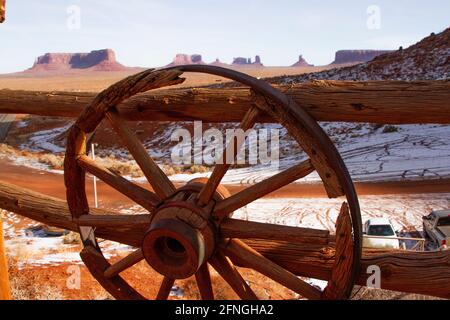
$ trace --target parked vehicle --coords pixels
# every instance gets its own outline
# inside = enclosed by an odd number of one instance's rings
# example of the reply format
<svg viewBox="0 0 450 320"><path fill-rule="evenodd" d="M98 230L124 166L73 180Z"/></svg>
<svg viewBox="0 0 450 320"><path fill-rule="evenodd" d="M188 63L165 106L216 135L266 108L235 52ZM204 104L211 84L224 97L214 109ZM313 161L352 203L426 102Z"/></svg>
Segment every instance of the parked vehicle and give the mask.
<svg viewBox="0 0 450 320"><path fill-rule="evenodd" d="M30 227L25 230L25 234L29 237L60 237L65 235L69 233L69 231L64 229L59 228L46 225L40 225L36 226Z"/></svg>
<svg viewBox="0 0 450 320"><path fill-rule="evenodd" d="M372 218L367 220L363 228L364 234L363 243L363 247L370 248L383 248L400 249L400 243L398 239L393 226L389 219L383 218Z"/></svg>
<svg viewBox="0 0 450 320"><path fill-rule="evenodd" d="M450 210L443 210L439 211L433 211L428 215L423 217L423 228L425 236L435 243L440 247L442 246L446 246L450 244Z"/></svg>

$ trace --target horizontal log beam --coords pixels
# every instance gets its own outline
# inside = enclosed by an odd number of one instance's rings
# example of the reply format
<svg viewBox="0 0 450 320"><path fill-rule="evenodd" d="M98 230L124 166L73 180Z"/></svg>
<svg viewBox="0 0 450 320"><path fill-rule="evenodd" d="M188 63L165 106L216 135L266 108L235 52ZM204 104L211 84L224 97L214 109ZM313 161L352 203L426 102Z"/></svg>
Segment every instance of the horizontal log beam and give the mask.
<svg viewBox="0 0 450 320"><path fill-rule="evenodd" d="M375 250L364 249L357 284L366 285L367 279L371 274L367 273L369 266L378 266L381 270L381 288L391 290L429 295L450 299L450 250L445 251L427 252ZM335 250L333 242L323 245L304 244L280 241L245 239L245 243L265 256L296 275L316 278L325 280L329 279L334 262ZM40 222L74 231L77 231L77 225L73 222L67 205L65 201L28 190L0 181L0 207ZM102 238L135 246L139 246L146 231L146 224L141 224L132 228L106 227L96 228L96 235ZM105 214L105 212L97 209L91 213L98 214Z"/></svg>
<svg viewBox="0 0 450 320"><path fill-rule="evenodd" d="M324 244L328 244L330 238L330 234L328 230L321 230L306 228L288 226L262 223L251 221L233 219L229 218L223 220L220 226L220 233L225 238L251 239L253 238L286 241L292 241L296 243Z"/></svg>
<svg viewBox="0 0 450 320"><path fill-rule="evenodd" d="M415 251L370 249L364 248L362 255L360 269L356 284L366 286L368 278L373 274L370 267L375 266L380 268L380 285L382 289L427 295L450 299L450 250L422 252ZM314 246L283 242L251 239L244 241L262 254L298 276L302 276L325 280L330 279L335 253L334 243L331 243L327 246Z"/></svg>
<svg viewBox="0 0 450 320"><path fill-rule="evenodd" d="M39 222L52 226L78 232L78 225L73 221L66 201L12 185L8 183L0 181L0 208L13 212ZM132 228L128 226L119 226L114 223L109 226L96 228L96 235L101 238L119 242L133 246L139 246L142 241L142 235L147 231L148 225L144 224L136 225ZM112 213L101 209L91 208L90 211L92 215L107 215Z"/></svg>
<svg viewBox="0 0 450 320"><path fill-rule="evenodd" d="M370 81L366 82L346 81L315 81L288 86L277 87L294 99L299 105L303 107L318 121L339 121L399 124L418 123L433 123L450 124L450 80L441 81L418 81L414 82L396 81ZM135 96L118 106L120 116L127 120L138 121L180 121L201 120L205 122L240 122L250 106L251 94L246 87L204 88L182 88L159 90ZM96 93L63 92L21 91L2 89L0 93L0 113L31 114L44 116L77 117L94 97ZM273 122L268 116L263 114L258 118L258 122Z"/></svg>

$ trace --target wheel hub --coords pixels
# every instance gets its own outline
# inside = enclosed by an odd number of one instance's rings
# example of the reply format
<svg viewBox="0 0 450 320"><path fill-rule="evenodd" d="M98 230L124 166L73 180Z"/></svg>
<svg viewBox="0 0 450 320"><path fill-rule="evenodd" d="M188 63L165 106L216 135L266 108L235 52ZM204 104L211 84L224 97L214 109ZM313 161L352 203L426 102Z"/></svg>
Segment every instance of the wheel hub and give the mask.
<svg viewBox="0 0 450 320"><path fill-rule="evenodd" d="M152 224L144 239L142 247L144 256L147 261L155 270L164 275L179 279L187 278L195 273L205 260L210 257L206 254L214 249L214 243L207 248L204 238L200 230L194 228L186 223L175 218L171 219L164 219Z"/></svg>
<svg viewBox="0 0 450 320"><path fill-rule="evenodd" d="M211 256L214 252L218 236L217 223L211 214L215 201L225 198L227 194L226 190L222 187L211 202L205 206L198 206L196 199L198 194L205 182L201 180L195 180L190 182L184 187L178 190L176 194L165 201L155 212L150 226L142 242L142 250L145 259L157 272L173 279L183 279L192 276Z"/></svg>

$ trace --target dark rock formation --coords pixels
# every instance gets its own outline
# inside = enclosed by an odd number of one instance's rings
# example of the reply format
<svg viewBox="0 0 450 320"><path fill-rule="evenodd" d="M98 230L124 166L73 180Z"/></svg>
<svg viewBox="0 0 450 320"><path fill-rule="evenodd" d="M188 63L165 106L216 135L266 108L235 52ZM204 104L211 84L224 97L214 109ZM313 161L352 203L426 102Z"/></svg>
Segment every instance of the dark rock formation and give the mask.
<svg viewBox="0 0 450 320"><path fill-rule="evenodd" d="M245 65L249 64L248 61L248 59L243 57L236 57L238 58L233 58L233 60L232 64L235 65Z"/></svg>
<svg viewBox="0 0 450 320"><path fill-rule="evenodd" d="M386 53L393 52L390 50L340 50L336 52L334 62L331 63L333 64L356 63L366 62L372 60L378 56Z"/></svg>
<svg viewBox="0 0 450 320"><path fill-rule="evenodd" d="M255 60L256 61L252 62L251 58L237 57L233 59L232 65L243 66L263 66L261 59L259 55L257 55L255 56Z"/></svg>
<svg viewBox="0 0 450 320"><path fill-rule="evenodd" d="M203 60L202 59L202 55L198 54L189 55L187 54L177 54L173 60L168 66L184 65L195 64L204 64Z"/></svg>
<svg viewBox="0 0 450 320"><path fill-rule="evenodd" d="M313 65L308 63L303 57L304 56L300 55L298 61L291 66L294 67L312 67Z"/></svg>
<svg viewBox="0 0 450 320"><path fill-rule="evenodd" d="M219 58L216 58L217 59L213 62L209 64L211 65L216 66L226 67L229 67L229 64L222 62L221 62Z"/></svg>
<svg viewBox="0 0 450 320"><path fill-rule="evenodd" d="M48 53L38 57L32 68L28 69L27 72L58 71L77 69L85 69L97 71L118 71L127 70L128 68L117 62L114 51L110 49L103 49L89 52L90 53Z"/></svg>

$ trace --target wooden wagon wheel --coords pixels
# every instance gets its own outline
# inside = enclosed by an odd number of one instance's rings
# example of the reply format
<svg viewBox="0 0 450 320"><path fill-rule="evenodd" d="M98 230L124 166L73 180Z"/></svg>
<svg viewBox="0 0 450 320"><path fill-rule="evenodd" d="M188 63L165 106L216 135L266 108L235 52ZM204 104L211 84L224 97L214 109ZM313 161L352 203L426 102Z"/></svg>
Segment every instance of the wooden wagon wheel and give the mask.
<svg viewBox="0 0 450 320"><path fill-rule="evenodd" d="M308 299L349 298L358 269L361 253L361 221L357 197L351 179L343 162L331 141L317 123L294 101L265 82L235 71L218 67L199 65L189 65L156 70L148 70L122 80L100 93L84 111L70 130L68 137L64 173L68 203L73 219L77 223L84 246L81 256L88 269L106 290L119 299L140 299L144 298L118 274L144 259L157 271L165 276L156 299L167 299L175 280L195 276L202 299L214 299L208 265L212 266L242 299L257 299L256 295L239 273L235 265L254 269ZM259 115L266 113L283 126L308 155L309 159L231 196L220 183L230 165L217 163L209 179L197 180L177 189L148 154L142 144L130 130L115 107L124 100L138 93L184 82L180 76L185 72L196 72L213 74L235 80L251 88L254 99L240 126L244 131L253 127ZM317 240L308 229L237 220L229 217L234 211L276 190L309 174L316 169L330 197L346 196L347 202L343 203L337 222L336 255L334 267L325 290L321 291L265 257L245 242L245 239L258 239L313 243ZM94 131L105 116L107 118L142 170L153 189L153 193L129 181L89 159L86 155L86 135ZM113 215L89 208L85 190L85 171L96 176L146 209L150 214L138 215ZM114 240L137 247L134 252L112 265L105 259L95 238L102 233L95 229L108 228L118 233ZM238 146L231 155L235 157Z"/></svg>

